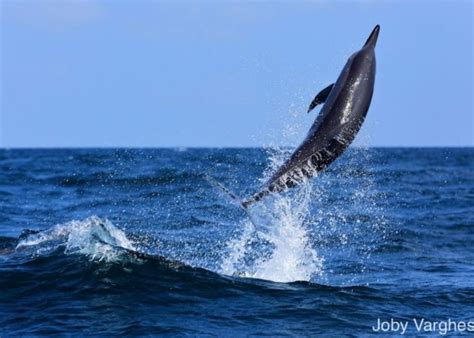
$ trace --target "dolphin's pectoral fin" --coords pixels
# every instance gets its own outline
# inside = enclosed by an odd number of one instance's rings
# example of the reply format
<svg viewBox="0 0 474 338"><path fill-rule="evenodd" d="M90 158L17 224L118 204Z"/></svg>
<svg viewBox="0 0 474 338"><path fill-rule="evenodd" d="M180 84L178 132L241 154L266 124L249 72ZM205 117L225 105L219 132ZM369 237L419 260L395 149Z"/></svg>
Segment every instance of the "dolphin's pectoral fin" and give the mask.
<svg viewBox="0 0 474 338"><path fill-rule="evenodd" d="M333 83L319 92L313 100L310 105L308 109L308 113L312 110L318 105L325 102L331 91L334 85L334 83Z"/></svg>

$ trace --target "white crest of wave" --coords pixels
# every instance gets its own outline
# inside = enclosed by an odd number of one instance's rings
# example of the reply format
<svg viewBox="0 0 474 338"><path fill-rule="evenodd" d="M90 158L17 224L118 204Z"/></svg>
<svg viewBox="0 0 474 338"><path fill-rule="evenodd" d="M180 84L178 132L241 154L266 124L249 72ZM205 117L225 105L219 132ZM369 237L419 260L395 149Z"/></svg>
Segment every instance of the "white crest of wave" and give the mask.
<svg viewBox="0 0 474 338"><path fill-rule="evenodd" d="M319 257L315 249L311 247L305 223L309 214L308 208L311 200L312 188L310 182L306 182L300 186L294 189L294 194L290 197L281 194L270 197L266 201L255 206L252 211L262 226L257 233L253 231L252 223L248 222L244 223L244 229L240 236L229 241L227 245L227 254L221 265L220 273L268 280L279 282L310 281L312 277L322 273L323 259ZM284 160L283 151L271 155L272 165L273 169ZM269 172L265 176L269 176Z"/></svg>
<svg viewBox="0 0 474 338"><path fill-rule="evenodd" d="M120 249L135 250L133 243L128 239L123 231L115 227L111 222L106 219L102 219L96 216L93 216L83 220L74 220L63 224L59 224L37 233L30 234L20 241L15 249L20 250L30 250L39 255L52 251L63 245L66 254L75 253L82 254L89 257L93 260L106 261L113 261L119 259Z"/></svg>

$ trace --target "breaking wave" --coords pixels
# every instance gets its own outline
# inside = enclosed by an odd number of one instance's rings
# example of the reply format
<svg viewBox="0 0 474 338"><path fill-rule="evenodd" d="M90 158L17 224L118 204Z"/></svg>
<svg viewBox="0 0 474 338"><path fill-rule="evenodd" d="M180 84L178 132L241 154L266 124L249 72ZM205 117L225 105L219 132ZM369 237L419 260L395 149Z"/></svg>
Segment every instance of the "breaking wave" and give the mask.
<svg viewBox="0 0 474 338"><path fill-rule="evenodd" d="M59 248L63 248L66 254L79 254L87 256L92 260L103 261L109 262L118 260L123 252L128 250L135 251L136 249L133 243L129 240L124 232L114 226L111 222L106 219L102 219L96 216L93 216L81 221L75 220L63 224L59 224L42 231L27 231L22 234L15 249L18 252L28 253L34 255L45 255Z"/></svg>

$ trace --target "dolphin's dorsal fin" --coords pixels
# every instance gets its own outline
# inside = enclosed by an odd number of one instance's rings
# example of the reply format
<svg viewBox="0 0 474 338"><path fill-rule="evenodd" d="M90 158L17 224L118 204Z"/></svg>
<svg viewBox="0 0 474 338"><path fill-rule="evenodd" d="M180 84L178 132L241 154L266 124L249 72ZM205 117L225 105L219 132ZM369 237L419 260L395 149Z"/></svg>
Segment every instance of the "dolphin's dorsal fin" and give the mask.
<svg viewBox="0 0 474 338"><path fill-rule="evenodd" d="M318 94L317 94L311 103L308 109L308 113L312 110L318 105L325 102L331 91L334 85L334 83L321 90Z"/></svg>

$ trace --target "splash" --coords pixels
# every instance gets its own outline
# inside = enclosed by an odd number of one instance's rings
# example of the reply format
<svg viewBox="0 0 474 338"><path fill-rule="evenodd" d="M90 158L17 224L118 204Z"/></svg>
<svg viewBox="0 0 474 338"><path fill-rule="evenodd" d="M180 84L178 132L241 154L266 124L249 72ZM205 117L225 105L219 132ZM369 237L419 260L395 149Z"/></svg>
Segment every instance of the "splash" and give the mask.
<svg viewBox="0 0 474 338"><path fill-rule="evenodd" d="M294 200L288 197L278 197L267 207L266 214L270 214L270 220L268 228L268 232L264 233L264 237L273 244L274 248L270 257L257 262L257 268L251 277L281 282L304 281L310 281L313 276L322 272L323 260L311 246L306 226L309 202L311 197L311 188L310 184L306 184L293 196Z"/></svg>
<svg viewBox="0 0 474 338"><path fill-rule="evenodd" d="M365 282L365 270L370 267L371 251L386 237L388 224L384 214L384 194L377 190L373 180L373 174L369 167L371 160L371 152L365 147L352 148L345 153L343 158L334 164L330 170L316 178L308 180L284 193L271 195L252 207L251 212L261 225L258 232L253 231L250 222L244 222L241 228L226 245L219 271L224 274L264 279L279 282L310 281L335 285L349 285ZM270 164L261 179L262 185L266 182L276 168L280 167L290 153L290 149L269 148Z"/></svg>
<svg viewBox="0 0 474 338"><path fill-rule="evenodd" d="M63 247L66 254L81 254L87 256L92 260L105 261L114 261L118 259L122 249L135 250L133 243L128 239L123 231L115 227L111 222L106 219L102 219L96 216L93 216L81 221L74 220L63 224L59 224L42 231L30 233L22 237L16 247L16 251L27 251L37 255L44 255L57 249Z"/></svg>
<svg viewBox="0 0 474 338"><path fill-rule="evenodd" d="M227 245L227 255L221 265L220 272L224 274L263 279L279 282L310 281L314 275L322 273L323 260L311 245L306 226L309 214L309 206L312 194L312 185L308 181L294 189L291 195L276 195L253 207L252 212L262 226L257 233L253 231L253 227L250 222L245 222L243 232L238 236L230 240ZM284 161L286 154L285 150L273 151L270 156L271 162L270 168L278 167ZM270 175L271 170L267 170L264 179Z"/></svg>

